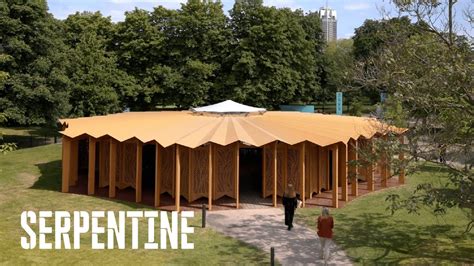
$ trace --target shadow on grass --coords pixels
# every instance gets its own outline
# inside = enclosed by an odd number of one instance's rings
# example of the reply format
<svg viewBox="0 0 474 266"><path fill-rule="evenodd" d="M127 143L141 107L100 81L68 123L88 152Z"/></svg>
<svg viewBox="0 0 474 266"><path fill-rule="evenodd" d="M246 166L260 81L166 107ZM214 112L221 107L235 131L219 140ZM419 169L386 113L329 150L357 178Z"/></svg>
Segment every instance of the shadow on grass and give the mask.
<svg viewBox="0 0 474 266"><path fill-rule="evenodd" d="M393 225L383 222L391 218L387 215L383 215L374 213L366 213L359 216L353 217L349 217L344 214L338 214L336 219L339 223L337 234L335 237L336 242L344 249L360 249L359 254L364 254L357 257L353 258L354 261L363 263L376 264L397 264L405 260L420 259L436 264L445 260L461 263L466 263L470 264L474 263L473 253L474 249L462 245L463 239L463 235L449 234L451 230L455 227L451 225L438 225L420 226L402 220L396 221ZM447 242L437 241L432 241L435 237L440 237L448 240ZM376 250L376 252L363 252L369 250Z"/></svg>

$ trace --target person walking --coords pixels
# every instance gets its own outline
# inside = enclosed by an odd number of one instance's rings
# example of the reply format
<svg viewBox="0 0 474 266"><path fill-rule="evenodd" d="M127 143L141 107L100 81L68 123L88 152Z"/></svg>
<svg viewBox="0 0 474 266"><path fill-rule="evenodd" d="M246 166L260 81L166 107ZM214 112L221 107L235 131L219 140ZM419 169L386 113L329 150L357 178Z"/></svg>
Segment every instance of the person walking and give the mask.
<svg viewBox="0 0 474 266"><path fill-rule="evenodd" d="M334 222L333 217L329 215L329 210L327 207L323 207L322 214L318 217L317 222L317 233L319 237L320 241L320 258L324 260L326 264L330 256L329 252L330 246L332 242Z"/></svg>
<svg viewBox="0 0 474 266"><path fill-rule="evenodd" d="M293 227L293 219L295 210L297 206L297 199L295 190L292 184L288 184L284 194L283 197L282 202L284 206L285 212L285 225L289 226L288 227L288 230L291 230Z"/></svg>

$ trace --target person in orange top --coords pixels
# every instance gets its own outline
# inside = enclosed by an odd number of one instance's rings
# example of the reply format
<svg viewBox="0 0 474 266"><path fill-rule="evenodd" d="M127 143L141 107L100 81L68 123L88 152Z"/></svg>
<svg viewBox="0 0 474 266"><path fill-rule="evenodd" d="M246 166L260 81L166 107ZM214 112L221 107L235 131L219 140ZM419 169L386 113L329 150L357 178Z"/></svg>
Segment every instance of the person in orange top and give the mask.
<svg viewBox="0 0 474 266"><path fill-rule="evenodd" d="M318 217L317 222L317 233L320 239L320 258L323 259L327 264L327 261L330 255L329 252L330 245L332 241L333 233L334 222L333 217L329 215L329 209L325 207L323 207L321 216Z"/></svg>

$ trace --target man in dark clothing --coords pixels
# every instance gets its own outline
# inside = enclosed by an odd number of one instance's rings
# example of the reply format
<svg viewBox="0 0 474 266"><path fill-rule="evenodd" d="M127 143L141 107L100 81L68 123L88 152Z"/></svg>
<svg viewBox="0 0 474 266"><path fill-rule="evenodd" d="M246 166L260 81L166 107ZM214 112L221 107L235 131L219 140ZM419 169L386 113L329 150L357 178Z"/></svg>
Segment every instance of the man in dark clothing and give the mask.
<svg viewBox="0 0 474 266"><path fill-rule="evenodd" d="M294 214L297 204L297 199L296 194L294 188L292 184L288 184L287 188L283 196L282 202L284 206L285 210L285 226L286 224L288 226L288 230L291 230L293 227L293 220Z"/></svg>

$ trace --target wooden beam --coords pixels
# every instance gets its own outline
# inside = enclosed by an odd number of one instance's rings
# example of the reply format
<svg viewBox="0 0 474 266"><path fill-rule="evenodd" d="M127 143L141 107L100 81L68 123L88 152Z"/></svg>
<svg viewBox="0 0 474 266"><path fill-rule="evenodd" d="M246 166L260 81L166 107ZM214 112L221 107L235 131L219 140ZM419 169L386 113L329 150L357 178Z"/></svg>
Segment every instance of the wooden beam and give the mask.
<svg viewBox="0 0 474 266"><path fill-rule="evenodd" d="M113 199L116 195L116 176L117 156L117 142L113 139L111 137L109 147L109 174L108 172L109 180L109 197Z"/></svg>
<svg viewBox="0 0 474 266"><path fill-rule="evenodd" d="M136 148L136 175L135 179L136 183L135 191L136 193L136 201L137 203L142 201L142 154L143 144L138 140L137 139Z"/></svg>
<svg viewBox="0 0 474 266"><path fill-rule="evenodd" d="M69 192L69 188L71 168L71 138L68 137L63 135L62 138L62 192L66 192L65 193Z"/></svg>
<svg viewBox="0 0 474 266"><path fill-rule="evenodd" d="M262 148L263 152L261 153L263 154L262 159L262 198L265 198L266 192L266 146L265 144Z"/></svg>
<svg viewBox="0 0 474 266"><path fill-rule="evenodd" d="M318 193L321 193L323 185L324 175L324 159L323 161L324 155L324 151L323 147L318 147Z"/></svg>
<svg viewBox="0 0 474 266"><path fill-rule="evenodd" d="M356 140L351 140L349 145L348 148L349 151L348 156L348 160L352 163L349 167L349 175L351 179L351 195L357 197L358 195L358 182L357 178L358 174L358 168L356 164L358 157L357 151L358 145L358 141Z"/></svg>
<svg viewBox="0 0 474 266"><path fill-rule="evenodd" d="M237 142L235 146L236 146L235 151L236 155L235 153L235 184L236 202L236 206L237 210L240 206L239 205L239 148L239 142Z"/></svg>
<svg viewBox="0 0 474 266"><path fill-rule="evenodd" d="M278 159L277 154L277 141L275 141L272 146L273 148L273 153L272 168L273 186L273 206L276 207L277 207L277 157Z"/></svg>
<svg viewBox="0 0 474 266"><path fill-rule="evenodd" d="M160 206L161 192L161 179L162 181L161 172L162 172L161 167L162 167L161 162L161 155L162 157L160 145L157 141L155 144L155 189L154 204L155 208Z"/></svg>
<svg viewBox="0 0 474 266"><path fill-rule="evenodd" d="M342 182L341 187L342 196L341 199L343 201L348 201L348 186L347 171L347 167L348 149L347 144L343 143L339 143L339 171L340 181Z"/></svg>
<svg viewBox="0 0 474 266"><path fill-rule="evenodd" d="M400 143L402 147L401 147L399 155L400 166L399 173L399 184L404 184L405 182L405 172L404 159L405 161L403 148L404 144L404 135L401 135L399 138Z"/></svg>
<svg viewBox="0 0 474 266"><path fill-rule="evenodd" d="M305 207L305 199L306 193L305 188L306 190L305 181L305 154L306 144L304 141L301 146L300 153L300 164L301 182L301 194L302 206Z"/></svg>
<svg viewBox="0 0 474 266"><path fill-rule="evenodd" d="M388 163L387 153L385 152L384 152L381 157L379 164L380 164L381 185L383 187L387 187L387 183L388 175L387 171ZM384 136L383 139L386 143L387 141L387 136Z"/></svg>
<svg viewBox="0 0 474 266"><path fill-rule="evenodd" d="M208 156L208 200L208 209L211 210L212 210L212 205L213 185L213 150L212 143L209 143L208 149L209 147Z"/></svg>
<svg viewBox="0 0 474 266"><path fill-rule="evenodd" d="M338 146L339 145L335 144L332 149L332 204L334 208L338 208L338 202L339 198L338 191L338 174L339 170L338 163Z"/></svg>
<svg viewBox="0 0 474 266"><path fill-rule="evenodd" d="M176 211L180 211L180 166L180 149L178 144L175 144L175 199Z"/></svg>
<svg viewBox="0 0 474 266"><path fill-rule="evenodd" d="M88 175L88 195L93 195L95 192L95 172L96 152L96 141L93 137L89 137L89 146Z"/></svg>
<svg viewBox="0 0 474 266"><path fill-rule="evenodd" d="M309 163L305 166L308 167L308 173L309 179L308 177L309 184L305 184L309 187L309 196L308 194L309 199L312 199L313 189L313 171L314 163L313 165L314 160L313 155L313 148L315 148L311 145L310 144L307 150L308 162Z"/></svg>

